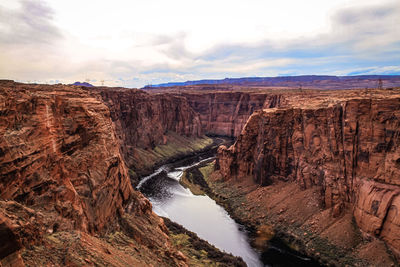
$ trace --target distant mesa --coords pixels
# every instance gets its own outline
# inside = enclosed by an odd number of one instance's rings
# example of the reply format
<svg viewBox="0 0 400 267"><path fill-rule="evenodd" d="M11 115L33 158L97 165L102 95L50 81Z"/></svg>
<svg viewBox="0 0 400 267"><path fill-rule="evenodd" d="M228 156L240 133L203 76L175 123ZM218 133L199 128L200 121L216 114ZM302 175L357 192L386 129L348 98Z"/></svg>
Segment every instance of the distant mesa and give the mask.
<svg viewBox="0 0 400 267"><path fill-rule="evenodd" d="M326 89L339 89L362 88L376 88L380 79L383 83L383 87L393 87L400 86L400 75L370 75L348 76L311 75L303 75L301 76L289 76L267 77L255 77L233 78L228 78L217 80L203 80L180 82L174 82L152 85L147 85L142 89L152 89L182 86L211 85L225 85L248 86L277 87L284 87L297 88L295 87Z"/></svg>
<svg viewBox="0 0 400 267"><path fill-rule="evenodd" d="M82 83L78 81L74 83L71 85L75 85L89 87L93 87L95 86L91 84L86 82L82 82Z"/></svg>

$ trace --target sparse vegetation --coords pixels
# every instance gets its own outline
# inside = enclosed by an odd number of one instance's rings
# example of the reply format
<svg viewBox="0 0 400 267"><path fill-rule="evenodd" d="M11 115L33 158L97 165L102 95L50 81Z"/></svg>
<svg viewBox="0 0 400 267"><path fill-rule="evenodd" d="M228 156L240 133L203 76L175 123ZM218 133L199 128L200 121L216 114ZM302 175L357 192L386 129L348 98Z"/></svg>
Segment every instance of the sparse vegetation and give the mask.
<svg viewBox="0 0 400 267"><path fill-rule="evenodd" d="M213 162L204 163L199 166L196 166L189 169L185 171L181 178L180 182L185 188L189 188L194 195L202 195L206 194L210 192L210 190L206 181L208 177L212 172L214 168L214 162L212 161Z"/></svg>
<svg viewBox="0 0 400 267"><path fill-rule="evenodd" d="M191 181L195 180L194 179L194 174L191 172L185 171L182 176L179 182L180 182L180 184L186 188L189 188L191 192L195 195L204 195L205 193L199 185Z"/></svg>
<svg viewBox="0 0 400 267"><path fill-rule="evenodd" d="M208 178L214 170L215 164L214 162L211 162L207 164L203 167L199 168L199 170L203 176L204 180L207 181L208 179Z"/></svg>
<svg viewBox="0 0 400 267"><path fill-rule="evenodd" d="M164 221L169 231L169 235L173 244L186 255L189 257L189 266L217 266L221 267L228 266L247 266L240 257L236 257L230 254L227 254L222 252L207 242L201 239L194 233L187 230L180 225L164 217Z"/></svg>
<svg viewBox="0 0 400 267"><path fill-rule="evenodd" d="M151 172L153 167L164 163L168 161L173 161L174 159L178 159L184 156L191 155L206 149L213 145L213 139L209 137L205 136L201 137L189 137L178 135L177 133L169 132L167 135L168 142L164 145L162 144L158 145L153 149L147 149L135 148L136 155L137 169L133 171L139 175L149 173Z"/></svg>

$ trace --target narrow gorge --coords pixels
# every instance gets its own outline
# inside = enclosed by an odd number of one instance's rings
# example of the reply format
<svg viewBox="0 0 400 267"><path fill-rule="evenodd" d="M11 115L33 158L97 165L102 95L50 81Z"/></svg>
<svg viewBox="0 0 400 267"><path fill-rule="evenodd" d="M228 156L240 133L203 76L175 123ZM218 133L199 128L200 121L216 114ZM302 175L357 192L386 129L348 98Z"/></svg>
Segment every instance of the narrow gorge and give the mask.
<svg viewBox="0 0 400 267"><path fill-rule="evenodd" d="M217 136L234 138L235 144L219 146L215 161L209 162L207 175L201 175L201 185L208 188L205 192L220 205L225 207L231 217L250 232L251 243L261 257L268 257L269 246L277 243L300 256L322 265L395 266L400 255L400 223L397 211L400 206L400 154L399 150L400 92L398 88L387 90L317 90L273 89L253 90L243 88L234 91L218 90L149 91L121 88L26 84L0 80L0 240L0 266L62 265L67 266L97 265L104 266L245 266L244 260L223 252L155 213L149 200L135 188L145 176L152 174L161 166L217 148ZM179 238L191 240L185 248Z"/></svg>

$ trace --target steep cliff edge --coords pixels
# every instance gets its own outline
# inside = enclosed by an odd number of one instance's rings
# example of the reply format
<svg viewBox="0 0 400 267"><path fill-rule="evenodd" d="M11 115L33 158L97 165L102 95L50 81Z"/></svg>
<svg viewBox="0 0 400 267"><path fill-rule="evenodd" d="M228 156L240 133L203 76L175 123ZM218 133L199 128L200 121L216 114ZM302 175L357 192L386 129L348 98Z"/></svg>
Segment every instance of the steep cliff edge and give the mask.
<svg viewBox="0 0 400 267"><path fill-rule="evenodd" d="M341 220L350 227L352 217L345 214L353 214L357 226L365 233L384 240L395 254L400 255L400 222L397 214L400 198L399 162L400 158L399 140L400 110L400 94L396 91L378 91L356 97L355 92L341 93L341 97L320 97L298 101L292 99L289 107L269 109L256 112L250 117L236 143L229 148L219 147L217 166L225 184L240 183L254 184L245 194L248 201L254 201L259 205L269 198L269 203L265 204L268 209L259 216L276 215L276 220L283 220L285 213L290 211L298 216L289 216L294 222L298 222L304 228L317 230L318 221L328 212L331 225L326 218L326 225L320 229L330 241L335 243L334 236L328 229L333 223ZM353 228L349 238L357 247L356 233ZM297 197L302 194L310 199L308 203ZM281 194L280 204L273 198ZM294 182L300 190L294 188L288 189ZM337 240L336 244L347 247L342 241ZM287 198L297 199L297 203L291 202ZM298 210L291 210L290 205L294 206Z"/></svg>
<svg viewBox="0 0 400 267"><path fill-rule="evenodd" d="M53 210L63 218L72 219L59 224L67 225L74 220L73 228L88 232L100 231L105 227L108 220L121 212L132 196L133 192L124 163L119 151L119 144L114 132L108 108L104 104L84 90L78 87L54 86L31 86L19 84L2 84L1 91L0 151L1 163L0 198L7 200L13 200L46 210L49 202L54 203Z"/></svg>
<svg viewBox="0 0 400 267"><path fill-rule="evenodd" d="M211 143L211 139L206 138L201 134L203 133L198 114L189 106L188 102L184 97L167 94L158 94L152 95L140 90L131 89L95 88L94 92L99 93L111 112L111 117L115 125L117 136L120 141L122 154L127 165L136 174L140 175L150 171L154 165L172 157L180 156L182 151L190 152L204 147Z"/></svg>
<svg viewBox="0 0 400 267"><path fill-rule="evenodd" d="M110 109L104 103L100 94L91 89L76 86L54 85L30 85L15 83L11 81L0 81L0 239L7 242L0 244L0 265L7 266L67 265L74 266L95 264L119 266L150 264L165 266L185 266L187 258L173 246L167 234L168 232L162 220L152 212L151 204L143 195L132 188L123 157L120 151L120 140L116 135L115 125L111 119Z"/></svg>

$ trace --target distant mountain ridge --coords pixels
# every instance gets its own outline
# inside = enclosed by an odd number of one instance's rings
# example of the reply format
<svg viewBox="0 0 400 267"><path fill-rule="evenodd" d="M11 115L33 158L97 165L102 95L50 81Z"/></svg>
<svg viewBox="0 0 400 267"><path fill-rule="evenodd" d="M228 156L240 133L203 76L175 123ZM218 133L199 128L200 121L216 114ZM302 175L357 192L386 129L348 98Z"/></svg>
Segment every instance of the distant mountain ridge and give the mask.
<svg viewBox="0 0 400 267"><path fill-rule="evenodd" d="M147 85L142 89L148 89L164 87L186 86L191 85L199 85L203 84L208 85L217 85L221 84L236 85L271 86L295 86L308 85L315 83L326 86L328 84L342 84L348 82L358 82L362 81L371 83L380 79L384 81L390 81L390 85L393 86L393 84L400 86L400 75L370 75L348 76L313 75L304 75L300 76L291 76L269 77L250 77L236 78L214 79L210 79L181 82L172 82L153 85Z"/></svg>
<svg viewBox="0 0 400 267"><path fill-rule="evenodd" d="M82 83L78 81L74 83L71 85L75 85L89 87L95 87L91 84L86 82L82 82Z"/></svg>

